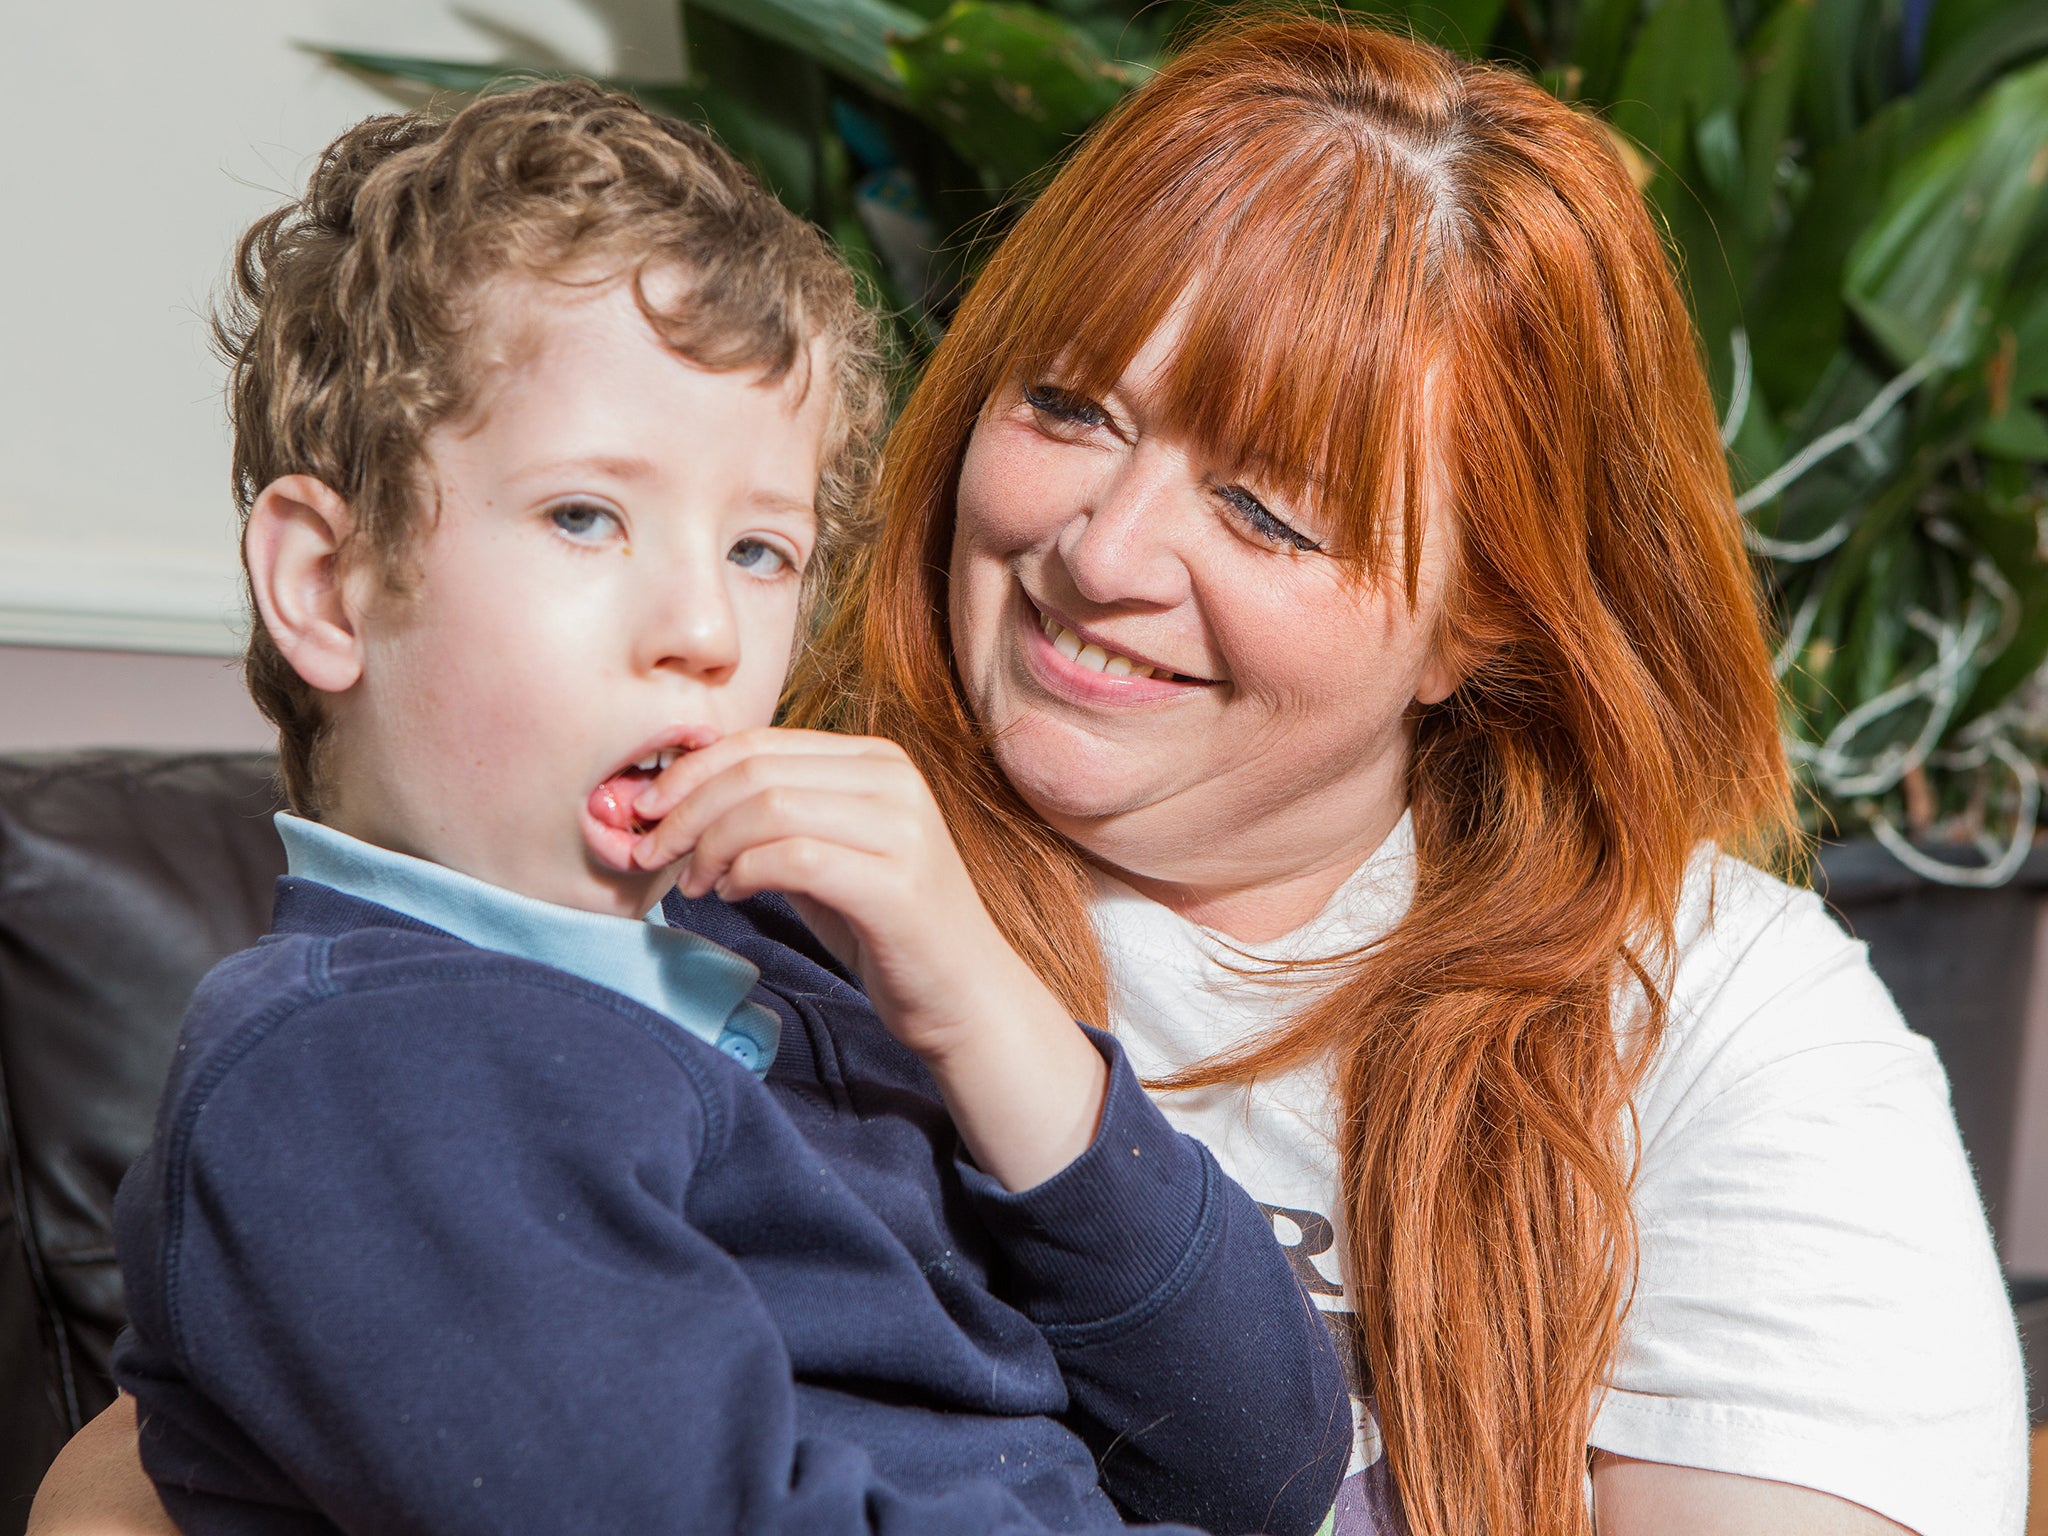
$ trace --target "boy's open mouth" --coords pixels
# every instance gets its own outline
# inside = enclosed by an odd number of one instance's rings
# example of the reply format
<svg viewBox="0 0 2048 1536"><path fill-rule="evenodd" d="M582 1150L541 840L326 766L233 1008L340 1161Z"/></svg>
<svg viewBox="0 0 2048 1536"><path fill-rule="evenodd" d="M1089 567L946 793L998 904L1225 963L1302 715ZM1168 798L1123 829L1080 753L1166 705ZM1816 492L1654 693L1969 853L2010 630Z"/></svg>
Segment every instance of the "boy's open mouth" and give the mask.
<svg viewBox="0 0 2048 1536"><path fill-rule="evenodd" d="M689 748L667 748L650 754L614 772L594 789L589 800L589 812L601 825L639 837L652 826L632 810L633 802L646 786Z"/></svg>
<svg viewBox="0 0 2048 1536"><path fill-rule="evenodd" d="M655 824L634 811L634 801L663 772L688 753L712 745L722 734L715 726L691 725L674 728L637 748L634 756L613 769L590 791L583 807L583 829L587 847L604 866L620 873L636 872L632 848Z"/></svg>

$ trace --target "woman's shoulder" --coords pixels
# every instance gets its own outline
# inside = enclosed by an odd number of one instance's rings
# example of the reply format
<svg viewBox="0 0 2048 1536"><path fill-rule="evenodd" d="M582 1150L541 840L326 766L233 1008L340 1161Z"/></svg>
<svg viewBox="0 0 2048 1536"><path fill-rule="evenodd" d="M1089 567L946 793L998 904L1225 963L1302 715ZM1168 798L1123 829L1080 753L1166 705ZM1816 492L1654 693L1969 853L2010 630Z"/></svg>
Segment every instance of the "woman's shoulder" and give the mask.
<svg viewBox="0 0 2048 1536"><path fill-rule="evenodd" d="M1746 1123L1773 1110L1807 1126L1833 1120L1836 1135L1850 1122L1868 1125L1906 1111L1941 1136L1954 1138L1946 1078L1931 1042L1911 1028L1871 964L1866 945L1830 912L1819 895L1711 847L1702 847L1688 870L1674 922L1667 1011L1663 1030L1637 1091L1635 1105L1646 1154L1697 1122Z"/></svg>
<svg viewBox="0 0 2048 1536"><path fill-rule="evenodd" d="M1836 1072L1855 1076L1851 1060L1880 1071L1908 1062L1938 1078L1940 1070L1928 1041L1911 1030L1870 964L1866 947L1835 918L1818 895L1709 846L1702 847L1688 869L1675 916L1668 1018L1644 1088L1651 1097L1669 1099L1682 1085L1693 1098L1701 1088L1724 1091L1807 1052L1829 1052Z"/></svg>
<svg viewBox="0 0 2048 1536"><path fill-rule="evenodd" d="M1700 846L1688 867L1674 917L1676 973L1673 988L1694 1006L1704 1005L1732 986L1739 996L1796 979L1813 969L1845 966L1868 970L1865 947L1828 910L1820 895L1709 845Z"/></svg>

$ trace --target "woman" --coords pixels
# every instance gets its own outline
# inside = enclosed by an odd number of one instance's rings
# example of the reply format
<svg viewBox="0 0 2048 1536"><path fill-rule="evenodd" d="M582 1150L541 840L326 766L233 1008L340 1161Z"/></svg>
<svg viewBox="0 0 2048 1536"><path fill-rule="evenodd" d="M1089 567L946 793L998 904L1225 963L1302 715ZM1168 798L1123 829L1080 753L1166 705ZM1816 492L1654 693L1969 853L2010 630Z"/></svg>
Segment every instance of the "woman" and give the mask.
<svg viewBox="0 0 2048 1536"><path fill-rule="evenodd" d="M992 258L891 438L882 493L887 530L795 695L795 720L894 738L925 773L994 919L1079 1018L1112 1020L1177 1115L1268 1208L1354 1352L1366 1415L1356 1475L1396 1487L1415 1536L1821 1532L1991 1536L2020 1530L2025 1425L2012 1323L1936 1062L1817 903L1720 849L1786 862L1795 843L1770 664L1694 337L1653 226L1599 126L1518 78L1360 27L1288 20L1214 33L1141 91L1088 141ZM88 1468L47 1492L92 1495L104 1531L137 1473L118 1442L105 1492Z"/></svg>
<svg viewBox="0 0 2048 1536"><path fill-rule="evenodd" d="M2017 1531L2025 1431L2011 1321L1935 1062L1818 904L1715 849L1784 858L1794 836L1772 672L1696 342L1655 230L1599 125L1515 76L1365 29L1292 20L1212 35L1141 92L1078 153L988 264L889 442L883 542L797 713L899 740L925 772L996 920L1080 1018L1110 1017L1173 1111L1277 1217L1312 1290L1350 1305L1356 1358L1412 1529L1432 1536L1583 1531L1588 1445L1601 1531Z"/></svg>

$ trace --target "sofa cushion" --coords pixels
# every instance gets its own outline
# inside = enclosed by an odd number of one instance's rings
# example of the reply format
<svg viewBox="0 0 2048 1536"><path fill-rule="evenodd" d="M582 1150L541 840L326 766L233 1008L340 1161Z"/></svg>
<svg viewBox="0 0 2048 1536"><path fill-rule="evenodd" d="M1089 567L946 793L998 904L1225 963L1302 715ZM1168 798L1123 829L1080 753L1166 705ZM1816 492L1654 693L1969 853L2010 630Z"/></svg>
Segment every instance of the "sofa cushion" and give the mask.
<svg viewBox="0 0 2048 1536"><path fill-rule="evenodd" d="M268 926L273 879L283 871L283 855L268 817L278 804L273 760L261 755L106 753L0 758L0 1383L0 1533L21 1530L37 1481L65 1438L113 1398L107 1355L124 1316L111 1236L111 1201L119 1179L146 1142L181 1015L196 980L220 957L250 942Z"/></svg>

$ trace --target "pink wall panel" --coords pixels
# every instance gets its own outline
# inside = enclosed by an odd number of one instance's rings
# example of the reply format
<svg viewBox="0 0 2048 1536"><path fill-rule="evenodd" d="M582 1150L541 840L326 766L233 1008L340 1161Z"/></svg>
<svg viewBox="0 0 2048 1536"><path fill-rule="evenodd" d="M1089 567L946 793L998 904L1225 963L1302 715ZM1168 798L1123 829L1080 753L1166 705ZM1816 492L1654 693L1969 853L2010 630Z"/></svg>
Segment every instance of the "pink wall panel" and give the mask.
<svg viewBox="0 0 2048 1536"><path fill-rule="evenodd" d="M178 749L244 749L269 747L275 738L244 692L235 658L0 645L0 752L48 751L85 747L136 747Z"/></svg>

